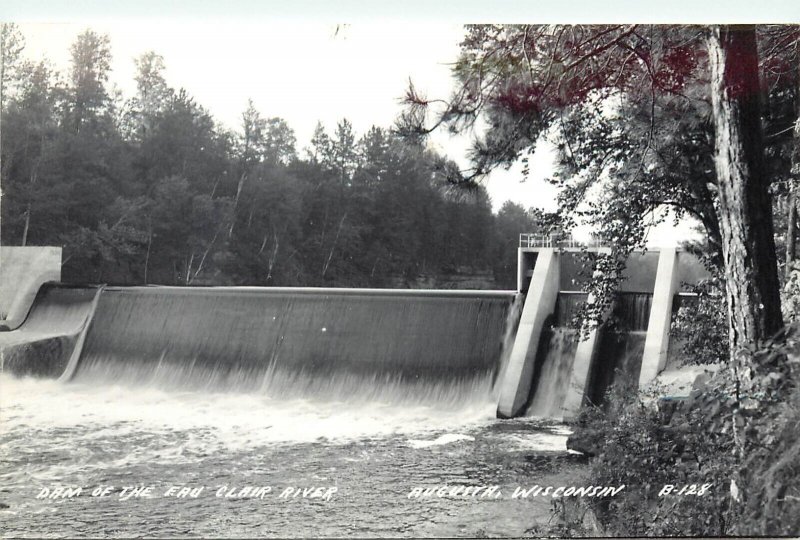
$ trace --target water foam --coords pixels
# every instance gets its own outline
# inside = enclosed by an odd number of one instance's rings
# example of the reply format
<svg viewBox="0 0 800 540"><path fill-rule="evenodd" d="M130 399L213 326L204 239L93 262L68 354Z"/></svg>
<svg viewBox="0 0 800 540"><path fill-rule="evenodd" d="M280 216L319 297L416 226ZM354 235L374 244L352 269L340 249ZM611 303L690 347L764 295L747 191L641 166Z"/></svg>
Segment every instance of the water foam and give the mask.
<svg viewBox="0 0 800 540"><path fill-rule="evenodd" d="M306 443L321 442L336 444L360 439L381 438L451 430L453 426L476 427L493 422L494 404L487 396L451 409L421 404L373 402L366 405L362 402L317 401L305 398L277 399L255 393L167 391L145 386L105 385L77 382L66 384L51 380L15 378L0 373L0 407L3 412L3 427L6 435L21 434L25 437L47 437L49 433L67 430L71 432L70 444L78 448L98 440L135 440L145 435L160 438L165 444L132 446L147 449L152 460L190 459L193 454L251 448L273 443ZM130 458L143 459L144 455Z"/></svg>

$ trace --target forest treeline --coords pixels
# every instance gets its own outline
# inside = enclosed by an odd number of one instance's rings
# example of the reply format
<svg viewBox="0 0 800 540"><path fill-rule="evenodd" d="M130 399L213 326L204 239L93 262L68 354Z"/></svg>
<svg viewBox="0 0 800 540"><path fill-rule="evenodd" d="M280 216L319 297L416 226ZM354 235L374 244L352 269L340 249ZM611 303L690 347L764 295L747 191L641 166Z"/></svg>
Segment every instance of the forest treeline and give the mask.
<svg viewBox="0 0 800 540"><path fill-rule="evenodd" d="M58 245L64 247L62 276L64 280L121 283L343 286L412 286L419 278L475 272L485 276L486 286L515 287L517 234L535 229L536 213L509 202L493 215L490 197L481 185L468 190L453 187L447 175L456 166L425 146L400 139L390 129L375 127L359 135L345 118L330 133L319 123L309 146L299 151L293 130L282 118L263 116L250 101L234 131L222 125L184 89L171 88L164 78L164 58L150 51L136 59L136 94L127 98L109 84L112 54L110 38L87 29L70 47L71 64L65 74L58 73L47 61L33 62L24 58L24 38L13 24L3 24L2 190L2 245Z"/></svg>

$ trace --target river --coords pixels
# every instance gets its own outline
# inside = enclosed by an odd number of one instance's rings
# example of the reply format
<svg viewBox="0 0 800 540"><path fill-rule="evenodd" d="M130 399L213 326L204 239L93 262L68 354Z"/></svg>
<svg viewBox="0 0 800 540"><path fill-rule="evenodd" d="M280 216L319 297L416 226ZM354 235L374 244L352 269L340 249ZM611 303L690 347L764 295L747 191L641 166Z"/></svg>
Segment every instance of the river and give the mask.
<svg viewBox="0 0 800 540"><path fill-rule="evenodd" d="M263 391L236 392L154 385L140 380L87 375L69 383L0 374L0 531L4 537L345 537L520 536L553 520L553 497L513 498L516 487L578 485L586 474L585 458L566 452L566 426L535 419L497 420L491 392L469 392L470 400L403 401L401 386L382 395L368 392L363 399L274 397ZM414 496L414 488L436 488L445 495ZM77 495L37 499L60 488ZM194 490L196 497L175 497L185 487ZM132 496L128 487L146 491L147 496ZM285 495L287 488L298 488L297 496Z"/></svg>

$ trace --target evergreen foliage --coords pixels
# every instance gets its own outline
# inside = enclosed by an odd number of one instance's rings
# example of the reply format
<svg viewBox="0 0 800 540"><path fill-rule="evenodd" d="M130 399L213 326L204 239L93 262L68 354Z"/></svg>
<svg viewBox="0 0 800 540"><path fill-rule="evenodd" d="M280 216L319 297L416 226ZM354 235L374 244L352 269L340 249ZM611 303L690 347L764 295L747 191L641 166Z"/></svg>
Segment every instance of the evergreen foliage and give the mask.
<svg viewBox="0 0 800 540"><path fill-rule="evenodd" d="M307 152L298 152L294 132L284 119L263 117L250 100L236 132L226 129L184 89L170 87L164 77L165 59L151 51L136 58L136 94L125 99L108 86L113 52L109 38L87 29L71 47L71 66L63 77L45 61L37 64L21 60L22 37L12 24L2 26L9 42L2 119L2 245L64 245L64 279L116 283L345 286L414 286L420 279L461 273L484 275L483 287L515 288L515 249L519 234L536 230L535 214L509 202L495 217L486 189L453 190L444 172L456 166L424 146L398 138L393 132L376 126L360 137L345 118L330 133L319 124Z"/></svg>

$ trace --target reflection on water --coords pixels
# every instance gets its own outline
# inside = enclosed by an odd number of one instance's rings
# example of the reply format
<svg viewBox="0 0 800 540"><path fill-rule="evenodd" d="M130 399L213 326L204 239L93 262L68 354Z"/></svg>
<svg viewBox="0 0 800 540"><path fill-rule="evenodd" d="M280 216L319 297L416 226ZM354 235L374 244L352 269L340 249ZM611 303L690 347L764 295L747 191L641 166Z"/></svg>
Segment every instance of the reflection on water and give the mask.
<svg viewBox="0 0 800 540"><path fill-rule="evenodd" d="M579 457L565 453L565 427L529 419L495 421L494 403L488 393L480 392L472 402L458 402L448 407L394 402L374 396L356 401L276 398L264 392L230 393L155 388L145 384L81 381L65 384L47 380L15 379L0 374L0 411L3 429L0 435L0 504L0 528L7 536L310 536L517 536L550 518L550 499L511 500L510 496L494 500L437 498L421 501L407 498L412 487L434 485L499 485L510 493L518 485L574 483L584 471ZM146 499L95 498L88 496L57 500L36 500L40 487L109 485L118 486L153 485L157 497ZM338 491L329 503L319 499L217 498L214 491L221 486L272 486L276 491L285 487L337 486ZM161 497L172 486L205 486L206 492L193 500Z"/></svg>

